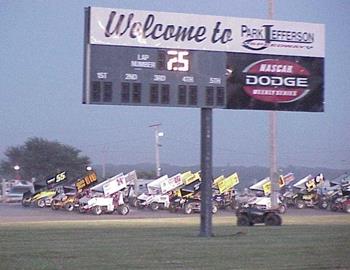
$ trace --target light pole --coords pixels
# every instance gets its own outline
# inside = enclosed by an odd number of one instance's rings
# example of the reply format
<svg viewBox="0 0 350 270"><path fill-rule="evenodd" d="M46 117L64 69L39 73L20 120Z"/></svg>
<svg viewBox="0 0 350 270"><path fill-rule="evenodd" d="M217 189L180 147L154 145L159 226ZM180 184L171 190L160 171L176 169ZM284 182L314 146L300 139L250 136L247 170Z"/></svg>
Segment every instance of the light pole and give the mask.
<svg viewBox="0 0 350 270"><path fill-rule="evenodd" d="M276 111L269 111L269 133L270 155L269 153L270 161L270 170L271 192L271 202L272 208L278 208L278 197L279 187L278 182L279 176L277 172L277 115ZM274 0L268 0L268 19L272 20L274 13Z"/></svg>
<svg viewBox="0 0 350 270"><path fill-rule="evenodd" d="M155 152L156 170L156 176L159 177L160 177L160 170L161 172L160 163L160 153L159 149L161 146L160 142L159 141L159 137L165 136L164 135L164 133L159 131L160 123L159 123L148 126L154 128L155 134Z"/></svg>
<svg viewBox="0 0 350 270"><path fill-rule="evenodd" d="M15 175L15 179L18 180L20 179L19 170L20 170L20 166L18 165L16 165L13 167L16 173Z"/></svg>

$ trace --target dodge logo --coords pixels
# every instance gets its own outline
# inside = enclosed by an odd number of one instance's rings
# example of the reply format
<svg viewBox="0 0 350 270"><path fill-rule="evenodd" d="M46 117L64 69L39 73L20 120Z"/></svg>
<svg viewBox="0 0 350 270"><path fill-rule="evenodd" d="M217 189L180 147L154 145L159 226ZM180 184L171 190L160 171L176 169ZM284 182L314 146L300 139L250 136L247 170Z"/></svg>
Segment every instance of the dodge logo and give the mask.
<svg viewBox="0 0 350 270"><path fill-rule="evenodd" d="M248 95L258 100L271 103L290 103L302 98L309 92L309 78L310 74L309 71L297 63L291 61L275 59L266 59L255 62L247 67L243 70L244 76L244 84L243 89Z"/></svg>

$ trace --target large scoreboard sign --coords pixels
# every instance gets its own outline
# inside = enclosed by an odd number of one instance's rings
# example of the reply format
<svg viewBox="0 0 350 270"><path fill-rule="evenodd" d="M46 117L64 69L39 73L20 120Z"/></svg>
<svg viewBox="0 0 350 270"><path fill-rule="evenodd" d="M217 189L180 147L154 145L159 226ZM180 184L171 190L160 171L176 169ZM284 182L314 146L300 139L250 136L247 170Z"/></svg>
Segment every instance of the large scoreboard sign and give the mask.
<svg viewBox="0 0 350 270"><path fill-rule="evenodd" d="M90 7L85 10L85 54L83 104L98 104L185 107L243 109L251 109L301 111L323 111L324 95L324 26L319 24L197 15Z"/></svg>

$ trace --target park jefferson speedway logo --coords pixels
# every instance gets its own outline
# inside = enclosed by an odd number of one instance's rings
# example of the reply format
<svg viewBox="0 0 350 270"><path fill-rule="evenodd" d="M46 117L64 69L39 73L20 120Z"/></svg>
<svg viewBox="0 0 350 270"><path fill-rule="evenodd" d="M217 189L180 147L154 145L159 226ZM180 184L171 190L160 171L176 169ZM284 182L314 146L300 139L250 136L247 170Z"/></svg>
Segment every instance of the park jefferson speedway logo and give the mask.
<svg viewBox="0 0 350 270"><path fill-rule="evenodd" d="M263 50L270 47L282 48L305 49L312 49L315 38L315 33L298 31L283 30L279 29L274 29L274 25L263 25L259 28L251 28L246 25L241 25L241 38L245 39L243 42L242 46L250 50L258 51L259 50Z"/></svg>
<svg viewBox="0 0 350 270"><path fill-rule="evenodd" d="M244 84L243 89L247 94L257 100L272 103L290 103L300 99L309 93L309 82L310 72L299 64L288 60L270 59L265 59L253 63L245 68L243 71L244 77Z"/></svg>

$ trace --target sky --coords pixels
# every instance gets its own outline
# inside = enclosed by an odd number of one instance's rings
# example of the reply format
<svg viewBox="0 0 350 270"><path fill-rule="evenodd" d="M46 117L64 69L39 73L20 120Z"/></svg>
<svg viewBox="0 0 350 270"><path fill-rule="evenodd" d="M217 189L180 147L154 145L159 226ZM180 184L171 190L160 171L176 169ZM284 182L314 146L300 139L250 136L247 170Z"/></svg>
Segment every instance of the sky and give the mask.
<svg viewBox="0 0 350 270"><path fill-rule="evenodd" d="M84 7L92 6L223 16L266 19L268 15L268 0L219 0L215 1L179 0L174 1L164 0L76 1L67 0L37 1L0 0L0 34L1 38L0 53L0 159L4 158L4 152L8 147L21 145L30 137L40 137L74 146L90 157L93 164L110 163L119 164L155 163L155 147L154 130L149 126L155 123L161 123L161 130L165 134L160 139L160 163L179 165L198 165L200 161L200 109L86 105L82 103ZM273 19L278 20L317 23L325 24L326 34L325 79L325 113L277 112L277 163L279 167L289 166L322 167L345 169L350 168L350 83L349 79L350 69L350 32L347 28L350 24L350 1L332 0L275 0ZM213 114L213 165L269 166L269 132L268 111L230 110L214 109Z"/></svg>

